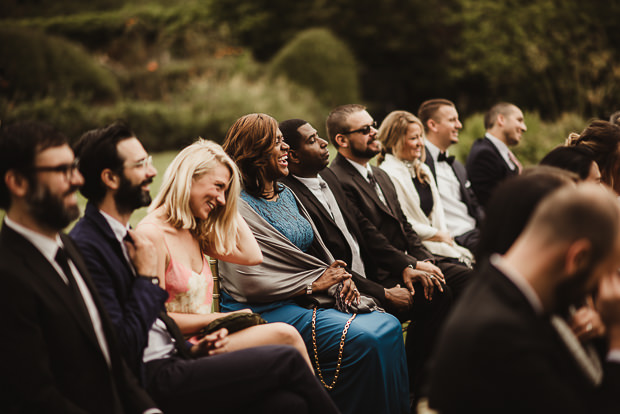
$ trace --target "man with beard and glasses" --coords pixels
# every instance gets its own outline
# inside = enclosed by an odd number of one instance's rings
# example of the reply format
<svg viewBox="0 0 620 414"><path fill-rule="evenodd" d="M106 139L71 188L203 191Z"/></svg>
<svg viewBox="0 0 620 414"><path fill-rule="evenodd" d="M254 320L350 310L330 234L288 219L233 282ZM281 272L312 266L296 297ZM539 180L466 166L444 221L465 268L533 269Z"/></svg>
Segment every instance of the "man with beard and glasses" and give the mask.
<svg viewBox="0 0 620 414"><path fill-rule="evenodd" d="M7 210L0 236L0 282L5 293L0 303L0 311L3 333L0 349L2 370L0 404L3 412L38 413L161 413L124 363L109 319L81 256L73 242L60 231L79 215L75 191L83 183L73 152L67 143L66 137L47 125L31 122L4 126L0 132L0 207Z"/></svg>
<svg viewBox="0 0 620 414"><path fill-rule="evenodd" d="M205 337L194 346L185 340L178 326L165 310L168 293L160 287L154 246L145 236L131 230L128 225L130 216L134 210L150 203L149 184L156 173L143 146L126 124L117 122L107 127L86 132L75 146L84 180L81 192L89 200L84 217L76 224L70 234L80 249L114 325L126 360L143 384L166 413L184 413L206 410L221 413L251 412L260 413L283 412L336 413L337 409L308 367L304 359L294 347L283 345L269 345L222 353L228 344L227 329L221 329Z"/></svg>
<svg viewBox="0 0 620 414"><path fill-rule="evenodd" d="M131 230L129 220L134 210L148 205L151 201L149 186L156 174L150 157L128 126L118 121L104 128L92 130L83 134L73 148L80 161L79 169L85 180L80 191L88 200L84 216L78 221L70 233L84 257L90 273L102 297L105 306L116 329L118 338L129 366L139 378L143 381L142 362L143 351L147 344L150 329L157 319L168 296L156 280L156 260L153 246L150 242Z"/></svg>
<svg viewBox="0 0 620 414"><path fill-rule="evenodd" d="M504 255L495 254L482 266L476 279L449 317L436 347L428 386L429 405L443 413L617 413L620 408L620 302L620 210L614 197L609 190L590 183L563 185L541 201L524 230ZM569 326L556 315L565 313L572 304L580 302L596 291L599 314L607 329L608 350L606 360L602 367L589 358ZM492 209L500 195L507 196L500 188L490 204Z"/></svg>

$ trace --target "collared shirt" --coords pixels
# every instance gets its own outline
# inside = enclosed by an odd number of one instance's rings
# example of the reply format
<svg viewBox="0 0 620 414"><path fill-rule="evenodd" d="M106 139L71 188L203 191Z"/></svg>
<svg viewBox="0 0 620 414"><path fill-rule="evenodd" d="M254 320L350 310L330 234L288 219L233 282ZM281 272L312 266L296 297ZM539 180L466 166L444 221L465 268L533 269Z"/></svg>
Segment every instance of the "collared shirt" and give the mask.
<svg viewBox="0 0 620 414"><path fill-rule="evenodd" d="M489 259L491 264L503 273L519 290L523 294L534 310L538 315L542 315L544 310L541 300L535 291L529 283L517 270L510 266L506 260L498 254L493 254Z"/></svg>
<svg viewBox="0 0 620 414"><path fill-rule="evenodd" d="M315 197L316 197L326 210L327 212L331 213L328 203L322 190L321 191L320 182L318 177L301 177L294 175L293 176L308 188Z"/></svg>
<svg viewBox="0 0 620 414"><path fill-rule="evenodd" d="M509 167L513 170L517 168L512 160L509 155L510 151L508 147L504 142L487 132L484 136L491 141L493 145L497 148L500 154Z"/></svg>
<svg viewBox="0 0 620 414"><path fill-rule="evenodd" d="M70 284L62 269L55 259L58 249L64 247L59 235L57 233L55 239L51 239L21 225L5 216L5 224L28 240L44 257L51 264L65 284ZM96 337L108 366L110 366L110 356L108 347L99 312L95 304L91 293L78 270L70 258L67 257L72 274L83 300L89 315Z"/></svg>
<svg viewBox="0 0 620 414"><path fill-rule="evenodd" d="M360 174L366 181L373 185L368 177L373 175L369 162L365 166L360 164L345 157L351 164ZM375 188L377 195L382 202L387 206L387 203L381 187L376 182Z"/></svg>
<svg viewBox="0 0 620 414"><path fill-rule="evenodd" d="M440 151L441 150L428 140L425 141L429 152L426 154L431 156L434 162L436 175L436 181L442 202L446 221L446 225L452 237L459 236L474 229L476 225L476 220L469 215L467 206L462 200L460 183L449 163L437 161Z"/></svg>
<svg viewBox="0 0 620 414"><path fill-rule="evenodd" d="M157 318L149 331L148 344L143 353L143 362L147 362L159 359L167 358L174 354L175 349L174 344L174 340L168 331L165 324L161 319ZM98 210L106 220L120 244L122 248L125 257L135 275L136 273L128 253L127 248L124 243L124 239L130 227L128 223L124 225L115 218L101 210Z"/></svg>
<svg viewBox="0 0 620 414"><path fill-rule="evenodd" d="M333 202L336 203L333 193L325 181L318 174L317 177L310 178L294 176L298 180L307 187L329 213L332 217L344 236L352 252L352 261L351 266L354 271L365 277L365 270L360 251L359 244L353 235L349 231L347 227L342 214L338 217L335 217L323 191L328 191L331 195ZM325 190L320 189L322 183L324 186Z"/></svg>
<svg viewBox="0 0 620 414"><path fill-rule="evenodd" d="M116 219L102 210L98 210L101 214L106 220L107 222L121 246L124 255L132 270L135 275L135 270L129 256L127 248L124 242L124 240L130 228L129 223L124 225Z"/></svg>
<svg viewBox="0 0 620 414"><path fill-rule="evenodd" d="M491 264L503 273L521 292L538 315L542 315L544 310L541 300L527 280L515 269L509 265L503 257L498 254L493 254L489 259ZM614 350L610 350L607 355L607 360L616 363L620 363L620 349L616 349Z"/></svg>

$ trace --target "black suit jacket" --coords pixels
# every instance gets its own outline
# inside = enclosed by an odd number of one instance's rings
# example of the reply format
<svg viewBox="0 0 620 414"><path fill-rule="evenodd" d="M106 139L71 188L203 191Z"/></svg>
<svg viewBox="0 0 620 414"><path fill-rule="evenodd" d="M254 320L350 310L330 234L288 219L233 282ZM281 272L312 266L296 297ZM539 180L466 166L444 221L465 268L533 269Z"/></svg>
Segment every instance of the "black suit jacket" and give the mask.
<svg viewBox="0 0 620 414"><path fill-rule="evenodd" d="M471 187L471 184L468 179L467 173L465 167L457 160L453 161L452 168L460 184L461 200L466 204L469 215L475 219L478 227L480 225L484 217L484 213ZM425 162L429 167L436 181L437 179L434 161L430 154L428 147L425 148L427 156Z"/></svg>
<svg viewBox="0 0 620 414"><path fill-rule="evenodd" d="M434 260L434 256L423 246L419 237L412 228L401 209L395 188L389 176L382 170L375 167L370 167L386 199L387 206L379 199L375 190L350 163L346 158L339 153L331 164L329 168L339 180L346 195L349 199L390 243L395 248L407 253L418 260Z"/></svg>
<svg viewBox="0 0 620 414"><path fill-rule="evenodd" d="M361 289L385 303L384 287L390 288L402 282L402 271L410 264L416 262L412 258L390 245L388 241L346 196L336 176L329 169L325 169L319 174L327 183L339 206L348 229L351 234L358 242L367 278L371 279L382 284L374 283L361 276L354 281ZM305 185L291 175L282 180L296 195L309 213L325 244L335 258L343 260L349 265L349 272L352 259L352 253L344 235L329 213L320 202Z"/></svg>
<svg viewBox="0 0 620 414"><path fill-rule="evenodd" d="M77 245L83 257L116 331L123 354L134 374L144 382L144 369L142 359L144 350L148 344L149 331L160 313L165 310L164 304L168 296L167 292L146 278L135 277L119 243L108 223L94 204L88 203L85 213L71 231L70 235Z"/></svg>
<svg viewBox="0 0 620 414"><path fill-rule="evenodd" d="M5 293L0 303L0 318L3 329L3 338L0 342L0 354L2 369L0 406L4 412L61 413L140 413L155 405L140 387L122 359L110 321L83 261L71 239L61 234L67 254L79 271L92 295L100 315L103 329L110 353L112 367L108 367L96 338L89 316L78 304L70 289L62 280L54 268L30 242L4 224L0 234L0 282Z"/></svg>
<svg viewBox="0 0 620 414"><path fill-rule="evenodd" d="M620 408L620 364L607 362L603 387L596 390L586 380L566 346L550 323L548 316L536 314L532 307L520 290L500 271L487 264L451 313L439 339L430 373L429 401L431 406L444 414L457 413L581 413L618 412Z"/></svg>
<svg viewBox="0 0 620 414"><path fill-rule="evenodd" d="M489 198L496 186L506 178L518 174L518 168L511 169L495 146L488 138L484 137L475 141L468 156L466 164L466 170L474 192L479 202L486 207Z"/></svg>

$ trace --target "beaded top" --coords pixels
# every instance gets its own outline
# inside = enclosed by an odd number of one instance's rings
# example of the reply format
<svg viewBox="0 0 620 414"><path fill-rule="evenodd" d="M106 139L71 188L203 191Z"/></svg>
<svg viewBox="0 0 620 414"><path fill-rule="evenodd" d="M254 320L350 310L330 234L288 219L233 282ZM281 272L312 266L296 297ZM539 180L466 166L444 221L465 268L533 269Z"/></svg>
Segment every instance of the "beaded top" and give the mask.
<svg viewBox="0 0 620 414"><path fill-rule="evenodd" d="M314 239L313 229L307 219L302 216L300 212L295 199L290 189L284 188L277 200L273 201L260 198L256 198L243 191L241 193L241 198L247 202L255 211L284 236L301 250L305 252L309 249Z"/></svg>

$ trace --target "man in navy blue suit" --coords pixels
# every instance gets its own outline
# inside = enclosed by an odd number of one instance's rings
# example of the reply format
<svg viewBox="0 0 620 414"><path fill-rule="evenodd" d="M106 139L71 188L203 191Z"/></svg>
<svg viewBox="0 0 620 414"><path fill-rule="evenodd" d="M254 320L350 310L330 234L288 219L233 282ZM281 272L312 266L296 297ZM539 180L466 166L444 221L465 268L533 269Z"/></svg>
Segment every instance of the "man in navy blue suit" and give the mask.
<svg viewBox="0 0 620 414"><path fill-rule="evenodd" d="M209 350L224 347L228 339L226 329L218 331L192 346L184 340L177 326L165 311L164 303L169 295L159 286L154 248L148 240L133 232L128 225L133 210L150 204L149 185L156 173L149 156L133 132L124 124L116 123L107 127L85 133L76 145L75 151L80 159L80 169L85 181L81 191L89 201L85 214L70 233L81 251L115 326L128 363L141 378L147 390L166 413L211 410L215 412L281 412L291 410L305 412L334 412L338 411L320 384L308 369L303 357L290 346L267 346L208 356Z"/></svg>
<svg viewBox="0 0 620 414"><path fill-rule="evenodd" d="M522 169L521 164L509 148L519 144L523 134L527 129L522 111L516 106L504 101L493 106L485 115L484 122L486 131L485 136L475 141L468 156L466 166L467 174L471 182L472 188L478 200L485 207L490 196L497 185L506 178L520 173Z"/></svg>

